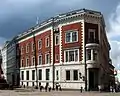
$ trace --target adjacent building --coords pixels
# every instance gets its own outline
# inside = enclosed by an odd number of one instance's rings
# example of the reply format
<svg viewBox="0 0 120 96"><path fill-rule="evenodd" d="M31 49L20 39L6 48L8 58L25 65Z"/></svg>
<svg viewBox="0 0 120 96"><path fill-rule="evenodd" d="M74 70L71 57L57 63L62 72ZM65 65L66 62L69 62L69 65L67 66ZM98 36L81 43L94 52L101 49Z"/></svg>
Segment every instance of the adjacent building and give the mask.
<svg viewBox="0 0 120 96"><path fill-rule="evenodd" d="M107 38L106 34L104 18L101 12L94 11L85 9L79 9L81 10L77 10L66 13L60 14L45 21L29 29L29 30L18 35L17 40L17 53L19 58L18 61L20 61L20 85L33 86L43 85L44 87L47 83L48 84L53 87L58 83L62 88L67 89L80 89L81 86L90 90L95 90L99 87L97 86L100 85L104 87L109 87L110 83L110 73L109 75L110 70L109 59L110 61L109 53L110 49L110 45ZM14 65L8 64L10 65L8 66L16 66ZM113 69L115 68L111 66L112 70ZM12 48L11 51L13 50Z"/></svg>
<svg viewBox="0 0 120 96"><path fill-rule="evenodd" d="M2 50L3 64L4 75L6 80L8 84L15 86L15 85L19 85L20 79L19 70L19 66L17 62L17 53L16 49L17 51L16 47L17 49L16 38L15 36L12 40L6 42L6 43Z"/></svg>

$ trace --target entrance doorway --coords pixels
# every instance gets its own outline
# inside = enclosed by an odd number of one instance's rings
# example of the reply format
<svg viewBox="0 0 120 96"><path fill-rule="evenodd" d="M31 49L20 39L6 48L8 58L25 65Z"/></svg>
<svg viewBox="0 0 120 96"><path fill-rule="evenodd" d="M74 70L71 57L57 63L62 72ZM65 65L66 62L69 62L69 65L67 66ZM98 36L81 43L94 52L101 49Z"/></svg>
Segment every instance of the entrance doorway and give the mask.
<svg viewBox="0 0 120 96"><path fill-rule="evenodd" d="M98 75L98 69L93 68L95 69L89 69L89 90L96 91L94 90L98 90L98 77L99 73Z"/></svg>

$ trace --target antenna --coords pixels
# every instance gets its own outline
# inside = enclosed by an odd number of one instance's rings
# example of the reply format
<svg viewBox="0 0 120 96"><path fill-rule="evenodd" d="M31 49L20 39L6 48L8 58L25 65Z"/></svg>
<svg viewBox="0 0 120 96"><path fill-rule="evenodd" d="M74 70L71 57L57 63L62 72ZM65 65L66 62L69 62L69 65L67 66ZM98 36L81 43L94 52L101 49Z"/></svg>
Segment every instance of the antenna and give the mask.
<svg viewBox="0 0 120 96"><path fill-rule="evenodd" d="M39 22L39 17L37 17L36 19L36 23L38 26Z"/></svg>

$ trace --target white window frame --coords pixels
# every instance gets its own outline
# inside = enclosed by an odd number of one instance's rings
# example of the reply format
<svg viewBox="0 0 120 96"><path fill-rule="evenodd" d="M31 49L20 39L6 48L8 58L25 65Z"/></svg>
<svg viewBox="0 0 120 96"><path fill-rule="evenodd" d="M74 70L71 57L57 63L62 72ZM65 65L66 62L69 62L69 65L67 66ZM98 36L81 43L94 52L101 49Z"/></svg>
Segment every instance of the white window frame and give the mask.
<svg viewBox="0 0 120 96"><path fill-rule="evenodd" d="M55 61L59 61L59 54L55 54ZM58 59L57 57L58 55Z"/></svg>
<svg viewBox="0 0 120 96"><path fill-rule="evenodd" d="M24 59L21 59L21 67L24 67L23 65L24 65ZM23 61L23 62L22 61ZM23 63L23 64L22 63Z"/></svg>
<svg viewBox="0 0 120 96"><path fill-rule="evenodd" d="M56 80L58 81L59 79L59 70L56 70ZM58 75L57 74L58 71ZM58 79L57 77L58 76Z"/></svg>
<svg viewBox="0 0 120 96"><path fill-rule="evenodd" d="M42 47L42 40L40 40L42 39L38 40L38 49L41 49ZM39 46L39 44L41 41L41 46Z"/></svg>
<svg viewBox="0 0 120 96"><path fill-rule="evenodd" d="M78 42L78 32L77 30L68 30L67 32L66 30L65 37L65 43L71 43ZM76 32L77 34L77 40L76 41L72 41L72 37L73 39L72 34L74 32ZM68 33L70 33L70 42L67 42L66 39L67 38L66 35Z"/></svg>
<svg viewBox="0 0 120 96"><path fill-rule="evenodd" d="M48 47L50 46L50 42L49 37L48 35L45 39L45 46ZM47 38L48 40L48 45L47 42Z"/></svg>
<svg viewBox="0 0 120 96"><path fill-rule="evenodd" d="M22 45L21 50L21 54L25 53L22 51L24 51L24 47Z"/></svg>
<svg viewBox="0 0 120 96"><path fill-rule="evenodd" d="M39 55L38 58L38 65L41 65L42 65L42 56L43 55ZM41 56L41 64L40 64L39 59L40 56Z"/></svg>
<svg viewBox="0 0 120 96"><path fill-rule="evenodd" d="M26 61L26 67L30 66L29 65L29 58L27 56ZM28 63L27 61L28 58Z"/></svg>
<svg viewBox="0 0 120 96"><path fill-rule="evenodd" d="M74 81L78 81L79 79L79 70L77 69L73 69L73 79ZM74 80L74 71L77 70L77 80Z"/></svg>
<svg viewBox="0 0 120 96"><path fill-rule="evenodd" d="M50 64L50 53L46 53L45 56L45 64L49 64ZM48 63L47 62L47 55L49 55L49 58Z"/></svg>
<svg viewBox="0 0 120 96"><path fill-rule="evenodd" d="M33 62L33 57L34 59L35 60L35 56L32 56L31 60L32 58L31 62L32 60L32 66L35 66L35 63L34 65ZM35 62L34 60L34 64Z"/></svg>
<svg viewBox="0 0 120 96"><path fill-rule="evenodd" d="M64 53L64 62L67 63L73 62L79 62L79 53L79 49L68 49L70 50L65 50ZM69 53L70 51L74 51L74 61L69 61ZM75 50L77 50L78 52L78 60L76 61L75 60ZM68 62L66 62L66 51L68 51Z"/></svg>
<svg viewBox="0 0 120 96"><path fill-rule="evenodd" d="M35 44L36 43L32 42L32 47L31 45L32 49L31 47L33 53L35 45Z"/></svg>
<svg viewBox="0 0 120 96"><path fill-rule="evenodd" d="M94 35L94 40L95 38L95 29L88 29L88 34L89 32L88 38L90 38L90 33L92 32Z"/></svg>
<svg viewBox="0 0 120 96"><path fill-rule="evenodd" d="M29 43L27 43L26 46L26 53L30 52L29 51Z"/></svg>
<svg viewBox="0 0 120 96"><path fill-rule="evenodd" d="M59 37L60 38L59 34L55 34L55 46L58 45L59 45L59 39L60 41ZM58 43L57 45L56 39L58 36Z"/></svg>

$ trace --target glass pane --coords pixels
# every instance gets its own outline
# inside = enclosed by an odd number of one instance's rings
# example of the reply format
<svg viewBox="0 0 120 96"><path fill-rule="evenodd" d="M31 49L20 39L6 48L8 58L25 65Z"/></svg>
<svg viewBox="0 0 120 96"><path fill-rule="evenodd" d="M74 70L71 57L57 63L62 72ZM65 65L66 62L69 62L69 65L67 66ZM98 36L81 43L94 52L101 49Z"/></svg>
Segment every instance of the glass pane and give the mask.
<svg viewBox="0 0 120 96"><path fill-rule="evenodd" d="M65 54L66 58L66 62L68 62L68 51L66 51Z"/></svg>
<svg viewBox="0 0 120 96"><path fill-rule="evenodd" d="M67 70L66 73L66 80L70 80L70 70Z"/></svg>
<svg viewBox="0 0 120 96"><path fill-rule="evenodd" d="M77 41L77 32L73 32L72 35L72 42Z"/></svg>
<svg viewBox="0 0 120 96"><path fill-rule="evenodd" d="M69 61L74 61L74 51L69 51Z"/></svg>
<svg viewBox="0 0 120 96"><path fill-rule="evenodd" d="M66 35L66 42L70 42L70 36L71 38L70 33L71 32L67 32Z"/></svg>
<svg viewBox="0 0 120 96"><path fill-rule="evenodd" d="M75 50L75 61L78 61L78 50Z"/></svg>
<svg viewBox="0 0 120 96"><path fill-rule="evenodd" d="M78 80L78 70L74 70L73 73L73 77L74 75L73 80Z"/></svg>
<svg viewBox="0 0 120 96"><path fill-rule="evenodd" d="M87 49L87 60L91 60L91 49Z"/></svg>

